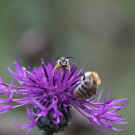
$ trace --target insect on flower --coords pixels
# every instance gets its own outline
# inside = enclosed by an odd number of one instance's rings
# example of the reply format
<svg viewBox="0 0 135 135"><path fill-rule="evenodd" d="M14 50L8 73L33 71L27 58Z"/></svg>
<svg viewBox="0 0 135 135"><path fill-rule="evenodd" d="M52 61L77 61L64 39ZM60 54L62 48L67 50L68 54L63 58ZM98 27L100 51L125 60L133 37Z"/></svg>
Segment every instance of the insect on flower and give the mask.
<svg viewBox="0 0 135 135"><path fill-rule="evenodd" d="M75 98L77 98L79 100L83 100L89 98L97 93L96 92L98 86L101 82L101 81L97 73L95 72L91 72L87 71L89 72L85 72L83 76L81 78L81 83L80 81L77 85L77 87L75 87L74 94Z"/></svg>
<svg viewBox="0 0 135 135"><path fill-rule="evenodd" d="M55 58L53 59L58 59L57 62L57 63L54 69L53 73L58 69L60 69L62 75L62 69L64 69L65 71L66 67L69 71L70 74L70 67L69 62L69 58L74 59L73 57L62 57L60 58Z"/></svg>
<svg viewBox="0 0 135 135"><path fill-rule="evenodd" d="M124 103L129 98L117 99L109 99L110 89L107 98L104 98L104 102L99 102L102 95L102 90L101 92L89 97L87 100L80 100L74 97L74 92L73 90L78 83L82 80L82 75L83 69L78 70L76 65L74 64L71 65L70 74L68 70L63 70L61 76L61 72L59 69L54 75L54 70L58 68L58 63L55 65L54 59L52 59L52 64L48 62L48 65L45 65L43 59L41 59L41 66L32 68L25 68L20 65L17 59L14 63L16 70L15 72L8 67L9 72L12 74L13 81L9 84L3 82L2 78L0 78L0 95L4 94L8 95L6 99L0 98L0 114L4 113L8 111L22 106L26 106L27 113L30 123L22 125L15 125L20 128L27 128L28 130L24 135L28 134L34 127L36 124L40 129L46 133L51 134L64 130L68 125L72 115L71 111L73 107L74 108L87 118L95 129L101 131L105 131L112 130L119 131L123 130L114 128L115 124L124 124L128 123L125 118L122 117L122 115L117 113L117 112L129 103ZM14 86L14 81L17 81L19 84L19 86ZM83 77L89 77L88 73L86 72ZM100 125L106 128L105 130L99 128ZM21 95L15 99L16 95ZM100 84L97 81L96 84ZM92 79L93 81L94 75ZM21 134L23 133L18 133Z"/></svg>

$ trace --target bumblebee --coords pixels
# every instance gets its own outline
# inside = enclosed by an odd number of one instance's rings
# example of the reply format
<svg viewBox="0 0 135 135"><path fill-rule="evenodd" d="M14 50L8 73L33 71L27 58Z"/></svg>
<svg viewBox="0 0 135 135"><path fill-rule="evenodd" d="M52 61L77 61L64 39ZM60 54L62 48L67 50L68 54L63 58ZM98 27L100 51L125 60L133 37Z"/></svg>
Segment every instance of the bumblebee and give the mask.
<svg viewBox="0 0 135 135"><path fill-rule="evenodd" d="M96 94L97 88L98 86L101 82L100 78L96 72L92 72L88 71L86 72L85 72L83 76L81 78L81 82L79 82L77 86L75 88L73 92L74 97L79 100L82 100L87 99L91 97Z"/></svg>
<svg viewBox="0 0 135 135"><path fill-rule="evenodd" d="M53 59L58 59L57 62L56 66L54 68L53 72L54 74L56 70L59 69L60 69L61 75L62 73L62 69L65 69L63 70L68 69L70 74L70 71L69 58L75 59L72 57L62 57L60 58L55 58Z"/></svg>

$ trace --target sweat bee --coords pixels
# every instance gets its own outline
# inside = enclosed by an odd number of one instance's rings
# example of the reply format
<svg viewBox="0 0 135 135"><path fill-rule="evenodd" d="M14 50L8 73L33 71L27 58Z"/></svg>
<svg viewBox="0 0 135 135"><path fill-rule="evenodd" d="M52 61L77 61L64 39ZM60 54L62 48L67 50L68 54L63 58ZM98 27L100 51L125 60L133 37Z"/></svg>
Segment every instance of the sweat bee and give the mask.
<svg viewBox="0 0 135 135"><path fill-rule="evenodd" d="M75 88L73 92L74 97L79 100L83 100L89 98L97 93L96 92L98 86L101 82L100 78L96 72L92 72L88 71L86 72L85 72L83 76L81 78L81 82L79 82L77 86Z"/></svg>
<svg viewBox="0 0 135 135"><path fill-rule="evenodd" d="M68 69L70 74L70 71L69 58L75 59L72 57L62 57L60 58L55 58L53 59L58 59L55 67L54 68L53 72L54 74L56 70L59 69L60 69L61 75L62 73L62 69L65 69L63 70Z"/></svg>

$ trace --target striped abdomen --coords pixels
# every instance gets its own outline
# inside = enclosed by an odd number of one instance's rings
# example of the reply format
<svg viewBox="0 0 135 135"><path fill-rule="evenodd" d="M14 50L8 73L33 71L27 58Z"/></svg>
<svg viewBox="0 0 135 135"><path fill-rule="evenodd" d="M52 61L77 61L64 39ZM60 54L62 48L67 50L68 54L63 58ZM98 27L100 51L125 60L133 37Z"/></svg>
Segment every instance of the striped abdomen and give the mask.
<svg viewBox="0 0 135 135"><path fill-rule="evenodd" d="M79 100L83 100L89 98L94 95L96 94L97 86L97 85L93 80L92 82L84 81L84 82L77 86L77 87L74 91L74 97L78 99Z"/></svg>

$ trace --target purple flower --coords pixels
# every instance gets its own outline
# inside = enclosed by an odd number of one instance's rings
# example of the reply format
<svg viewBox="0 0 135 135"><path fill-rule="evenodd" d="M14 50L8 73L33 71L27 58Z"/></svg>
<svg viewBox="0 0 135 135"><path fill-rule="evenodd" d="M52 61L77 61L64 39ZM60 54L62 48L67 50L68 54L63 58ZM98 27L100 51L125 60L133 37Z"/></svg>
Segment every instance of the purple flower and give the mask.
<svg viewBox="0 0 135 135"><path fill-rule="evenodd" d="M80 81L81 75L83 70L77 70L77 67L74 63L71 67L71 74L67 69L63 70L61 75L60 69L53 73L55 65L53 58L52 63L45 66L43 59L41 59L41 66L36 68L36 67L32 68L28 67L28 70L20 65L17 59L14 63L16 70L16 72L13 71L8 67L9 72L12 74L13 80L10 84L4 83L0 77L0 94L7 93L7 99L0 98L0 113L4 113L14 108L20 107L25 105L26 107L28 117L31 122L20 126L16 125L17 127L22 128L28 128L27 135L36 124L41 130L52 132L62 131L68 124L69 120L71 117L71 110L73 107L76 109L89 120L93 127L99 131L107 131L112 129L117 131L121 131L123 129L118 129L114 128L114 124L124 124L128 123L121 115L116 113L122 108L124 107L129 103L124 103L128 98L114 100L109 98L110 89L106 100L104 97L104 102L102 103L99 102L102 95L102 91L94 96L86 100L77 100L73 95L73 89L77 84L78 81ZM14 94L21 95L21 98L15 100L13 97ZM18 81L19 85L18 87L13 85L14 81ZM99 126L106 126L105 130L98 129ZM33 109L29 109L28 105L31 105ZM10 103L15 103L14 105Z"/></svg>

